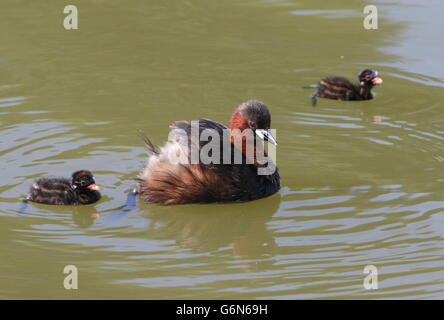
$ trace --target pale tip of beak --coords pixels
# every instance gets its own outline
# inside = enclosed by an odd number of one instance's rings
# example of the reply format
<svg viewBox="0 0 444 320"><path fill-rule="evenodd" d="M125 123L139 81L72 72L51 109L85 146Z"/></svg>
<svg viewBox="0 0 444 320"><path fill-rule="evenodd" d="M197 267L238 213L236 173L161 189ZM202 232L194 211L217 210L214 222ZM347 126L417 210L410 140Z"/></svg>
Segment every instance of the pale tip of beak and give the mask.
<svg viewBox="0 0 444 320"><path fill-rule="evenodd" d="M377 77L373 79L372 82L373 84L377 85L383 83L383 80L381 78Z"/></svg>
<svg viewBox="0 0 444 320"><path fill-rule="evenodd" d="M93 190L98 191L100 190L99 186L95 184L93 184L87 187L89 190Z"/></svg>

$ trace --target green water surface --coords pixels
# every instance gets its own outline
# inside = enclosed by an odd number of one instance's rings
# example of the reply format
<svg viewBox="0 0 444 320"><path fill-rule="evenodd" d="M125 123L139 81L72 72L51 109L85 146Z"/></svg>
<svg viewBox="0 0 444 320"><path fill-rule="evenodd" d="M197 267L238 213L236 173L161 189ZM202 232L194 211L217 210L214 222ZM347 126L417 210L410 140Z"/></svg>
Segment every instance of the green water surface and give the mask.
<svg viewBox="0 0 444 320"><path fill-rule="evenodd" d="M365 1L253 0L126 1L114 0L33 1L1 0L0 13L0 299L301 299L444 298L444 120L443 109L444 75L442 17L443 1L373 1L379 12L379 30L365 30L363 25ZM165 207L142 203L125 213L120 210L138 172L142 169L148 157L136 133L140 129L161 145L166 139L171 121L208 118L226 123L235 106L253 97L268 104L278 139L277 162L283 182L280 193L262 200L242 204L192 205ZM98 204L80 207L59 207L31 204L23 215L17 211L33 179L47 175L66 176L83 167L93 171L104 196ZM346 102L321 99L315 109L310 106L310 90L300 88L330 74L353 78L365 67L377 68L385 82L374 90L376 99L360 102ZM79 30L63 29L63 6L74 3L79 9ZM63 267L74 264L79 270L79 290L68 290L63 288ZM380 282L376 291L363 288L365 265L376 265Z"/></svg>

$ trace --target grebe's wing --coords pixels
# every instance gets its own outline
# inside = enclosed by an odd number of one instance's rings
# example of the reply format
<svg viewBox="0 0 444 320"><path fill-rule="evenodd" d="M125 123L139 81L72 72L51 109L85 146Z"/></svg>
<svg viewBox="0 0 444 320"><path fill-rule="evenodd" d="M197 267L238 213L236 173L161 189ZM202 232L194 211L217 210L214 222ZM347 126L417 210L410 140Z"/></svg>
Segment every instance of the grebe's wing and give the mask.
<svg viewBox="0 0 444 320"><path fill-rule="evenodd" d="M181 151L185 151L192 164L193 162L191 158L192 146L199 151L199 164L202 169L208 169L221 176L233 175L232 171L238 170L237 165L232 165L234 157L243 159L243 154L237 155L240 151L236 149L230 141L228 134L228 127L221 123L208 119L203 118L193 121L178 121L174 122L169 126L172 130L170 134L177 129L177 131L174 135L176 141L181 147ZM199 130L199 137L191 137L196 130L198 124ZM206 146L214 139L219 139L219 143ZM202 155L208 155L207 161L202 161ZM227 165L222 165L227 163L227 159L230 160ZM209 132L204 133L207 129Z"/></svg>
<svg viewBox="0 0 444 320"><path fill-rule="evenodd" d="M215 135L219 139L220 143L219 146L221 147L224 145L221 145L224 139L227 139L227 131L224 135L224 130L229 129L225 125L215 121L207 119L198 119L200 120L188 121L179 121L173 122L170 126L171 130L170 133L169 140L176 143L179 143L182 147L191 148L191 144L192 145L198 146L198 151L211 141ZM202 133L207 130L209 130L205 133L212 137L210 140L206 137L202 136Z"/></svg>
<svg viewBox="0 0 444 320"><path fill-rule="evenodd" d="M149 153L157 155L160 153L160 148L151 141L143 132L139 131L138 134L138 135L141 139L144 142L145 146Z"/></svg>
<svg viewBox="0 0 444 320"><path fill-rule="evenodd" d="M171 131L177 130L181 130L185 132L190 138L192 133L192 129L199 128L199 135L203 131L207 129L214 130L222 136L225 129L229 129L224 124L208 119L198 119L200 120L186 121L174 121L170 126ZM196 126L195 128L192 126Z"/></svg>

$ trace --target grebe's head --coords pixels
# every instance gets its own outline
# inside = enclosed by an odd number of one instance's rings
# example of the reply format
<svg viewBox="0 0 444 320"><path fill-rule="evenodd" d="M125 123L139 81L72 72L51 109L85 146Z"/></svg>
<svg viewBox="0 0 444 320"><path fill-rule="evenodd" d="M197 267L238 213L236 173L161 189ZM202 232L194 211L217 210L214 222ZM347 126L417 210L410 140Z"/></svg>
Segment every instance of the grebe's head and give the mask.
<svg viewBox="0 0 444 320"><path fill-rule="evenodd" d="M364 69L358 76L358 80L359 78L360 85L365 86L373 87L374 85L378 85L382 83L383 81L379 76L379 75L378 71L370 69Z"/></svg>
<svg viewBox="0 0 444 320"><path fill-rule="evenodd" d="M229 122L229 129L239 129L242 131L246 129L252 129L256 135L262 139L276 145L277 143L275 139L269 131L271 123L271 116L269 111L266 105L260 101L254 100L249 100L239 105L232 115Z"/></svg>
<svg viewBox="0 0 444 320"><path fill-rule="evenodd" d="M82 189L87 189L97 191L101 189L95 184L95 182L94 178L91 172L87 170L79 170L81 171L77 171L72 174L72 185L73 187L81 190Z"/></svg>

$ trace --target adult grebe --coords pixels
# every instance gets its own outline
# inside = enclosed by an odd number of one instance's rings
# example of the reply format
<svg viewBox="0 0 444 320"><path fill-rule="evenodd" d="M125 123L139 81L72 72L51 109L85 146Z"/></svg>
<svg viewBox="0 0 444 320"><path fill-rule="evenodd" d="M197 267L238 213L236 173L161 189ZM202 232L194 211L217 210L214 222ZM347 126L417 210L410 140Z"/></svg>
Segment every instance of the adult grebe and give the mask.
<svg viewBox="0 0 444 320"><path fill-rule="evenodd" d="M239 105L231 116L228 127L218 122L206 119L199 119L196 129L200 136L208 129L217 134L206 141L193 142L193 122L187 121L179 121L172 123L169 141L161 148L154 145L148 138L144 137L147 148L152 154L147 164L137 179L136 191L145 201L167 205L173 204L247 201L262 198L276 193L280 187L280 178L277 168L265 153L262 143L257 141L256 136L271 143L276 144L275 138L269 133L271 117L266 105L260 101L250 100ZM208 163L201 161L194 163L190 160L193 146L197 146L201 150L206 147L209 142L220 142L216 145L228 146L216 150L221 150L220 154L216 155L215 150L209 151L210 156L214 156L219 160ZM171 160L171 154L186 156L186 163ZM264 174L260 170L265 168L271 169ZM244 134L251 131L252 135ZM235 161L237 156L241 161Z"/></svg>

